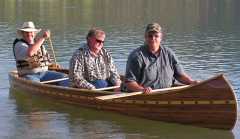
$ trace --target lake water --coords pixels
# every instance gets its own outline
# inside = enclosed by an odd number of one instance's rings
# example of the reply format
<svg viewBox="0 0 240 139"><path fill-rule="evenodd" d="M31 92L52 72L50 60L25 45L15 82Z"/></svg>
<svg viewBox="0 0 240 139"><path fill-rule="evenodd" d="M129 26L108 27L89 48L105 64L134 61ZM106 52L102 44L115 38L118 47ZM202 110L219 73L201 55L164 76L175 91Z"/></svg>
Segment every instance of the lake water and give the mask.
<svg viewBox="0 0 240 139"><path fill-rule="evenodd" d="M145 0L34 0L0 0L0 101L0 138L9 139L13 139L17 138L24 139L76 139L80 138L103 139L109 138L120 139L153 139L157 138L168 139L216 138L227 139L240 138L240 125L238 121L233 131L215 130L153 121L106 112L98 111L60 103L55 100L32 96L16 90L10 92L8 80L8 72L16 67L12 52L12 43L16 35L16 28L20 27L24 21L32 20L38 28L46 29L50 29L52 33L52 39L58 63L67 68L69 59L74 51L78 48L80 43L84 42L87 31L92 27L96 26L102 28L106 31L107 35L105 46L111 53L118 68L120 73L124 73L125 65L128 54L135 48L143 43L144 27L151 22L156 22L160 23L164 30L164 45L173 49L187 72L195 79L202 80L223 72L232 85L236 93L238 98L240 98L240 59L239 55L240 47L240 21L239 12L240 0Z"/></svg>

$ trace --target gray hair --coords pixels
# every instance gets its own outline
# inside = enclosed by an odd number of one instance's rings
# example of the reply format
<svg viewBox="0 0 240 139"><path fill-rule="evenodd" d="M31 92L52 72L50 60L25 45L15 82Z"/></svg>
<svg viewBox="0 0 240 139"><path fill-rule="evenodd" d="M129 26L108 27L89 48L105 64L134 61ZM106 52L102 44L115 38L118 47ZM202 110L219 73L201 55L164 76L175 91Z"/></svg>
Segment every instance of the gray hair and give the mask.
<svg viewBox="0 0 240 139"><path fill-rule="evenodd" d="M87 41L90 37L94 37L98 35L105 35L105 33L102 29L98 28L93 28L91 29L90 29L86 37Z"/></svg>

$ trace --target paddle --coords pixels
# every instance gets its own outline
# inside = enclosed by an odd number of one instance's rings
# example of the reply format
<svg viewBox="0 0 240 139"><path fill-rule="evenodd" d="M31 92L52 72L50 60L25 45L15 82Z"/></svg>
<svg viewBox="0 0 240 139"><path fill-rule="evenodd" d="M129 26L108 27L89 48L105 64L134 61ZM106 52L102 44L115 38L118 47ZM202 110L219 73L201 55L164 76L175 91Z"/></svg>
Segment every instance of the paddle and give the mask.
<svg viewBox="0 0 240 139"><path fill-rule="evenodd" d="M143 94L143 92L132 92L130 93L123 93L108 95L96 97L96 99L103 100L107 100L112 99L125 97L132 96L136 95ZM172 87L168 88L158 89L152 90L152 94L154 92L162 93L168 91L179 90L190 86L188 85L183 85L185 86Z"/></svg>
<svg viewBox="0 0 240 139"><path fill-rule="evenodd" d="M70 78L66 77L64 78L57 79L53 80L43 81L40 83L47 84L45 83L50 83L57 82L69 79Z"/></svg>
<svg viewBox="0 0 240 139"><path fill-rule="evenodd" d="M51 38L49 36L48 40L48 44L50 47L53 55L54 63L57 64L57 63L54 50L53 47Z"/></svg>
<svg viewBox="0 0 240 139"><path fill-rule="evenodd" d="M106 90L115 89L121 87L119 86L113 86L109 87L94 89L99 91Z"/></svg>

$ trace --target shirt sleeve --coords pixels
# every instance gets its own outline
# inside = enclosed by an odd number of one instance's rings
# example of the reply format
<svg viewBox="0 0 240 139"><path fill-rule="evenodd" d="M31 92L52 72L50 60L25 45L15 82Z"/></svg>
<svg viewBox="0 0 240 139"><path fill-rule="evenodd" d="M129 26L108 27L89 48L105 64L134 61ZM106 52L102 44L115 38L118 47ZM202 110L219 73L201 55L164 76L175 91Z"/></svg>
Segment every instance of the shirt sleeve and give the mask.
<svg viewBox="0 0 240 139"><path fill-rule="evenodd" d="M169 50L169 51L172 62L174 73L174 77L176 78L183 74L184 72L184 70L177 57L174 52L170 49Z"/></svg>
<svg viewBox="0 0 240 139"><path fill-rule="evenodd" d="M140 57L135 54L137 53L132 52L129 56L127 62L125 74L125 80L126 82L133 81L140 82L141 72L142 67L142 63Z"/></svg>
<svg viewBox="0 0 240 139"><path fill-rule="evenodd" d="M109 79L112 84L115 85L118 83L116 82L121 82L120 77L120 75L119 75L116 67L114 63L113 59L109 53L107 52L106 52L108 61L109 62L105 64L108 64L109 69L110 73L110 78Z"/></svg>
<svg viewBox="0 0 240 139"><path fill-rule="evenodd" d="M20 41L16 43L14 47L15 57L16 55L16 60L23 60L27 58L28 45L27 44Z"/></svg>
<svg viewBox="0 0 240 139"><path fill-rule="evenodd" d="M70 61L69 77L70 79L71 85L78 88L93 89L95 89L95 86L90 83L85 79L83 75L84 69L84 63L82 54L81 54L78 49L78 51L74 53Z"/></svg>

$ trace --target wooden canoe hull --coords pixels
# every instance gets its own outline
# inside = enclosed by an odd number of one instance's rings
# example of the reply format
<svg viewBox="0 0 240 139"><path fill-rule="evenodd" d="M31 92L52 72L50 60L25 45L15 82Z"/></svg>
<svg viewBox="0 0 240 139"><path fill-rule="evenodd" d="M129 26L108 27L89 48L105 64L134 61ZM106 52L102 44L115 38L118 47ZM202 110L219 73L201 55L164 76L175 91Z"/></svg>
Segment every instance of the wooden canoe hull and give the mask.
<svg viewBox="0 0 240 139"><path fill-rule="evenodd" d="M157 92L153 94L149 95L142 94L138 95L115 99L107 100L99 100L95 97L106 95L113 92L101 91L94 91L83 89L70 88L38 83L23 79L17 76L16 72L9 72L9 79L11 88L18 89L28 93L52 97L65 102L86 107L117 112L124 114L141 117L149 119L170 122L172 122L210 128L231 130L235 125L237 118L237 101L233 90L231 86L224 76L220 75L199 83L199 84L178 90L162 92L161 93Z"/></svg>

